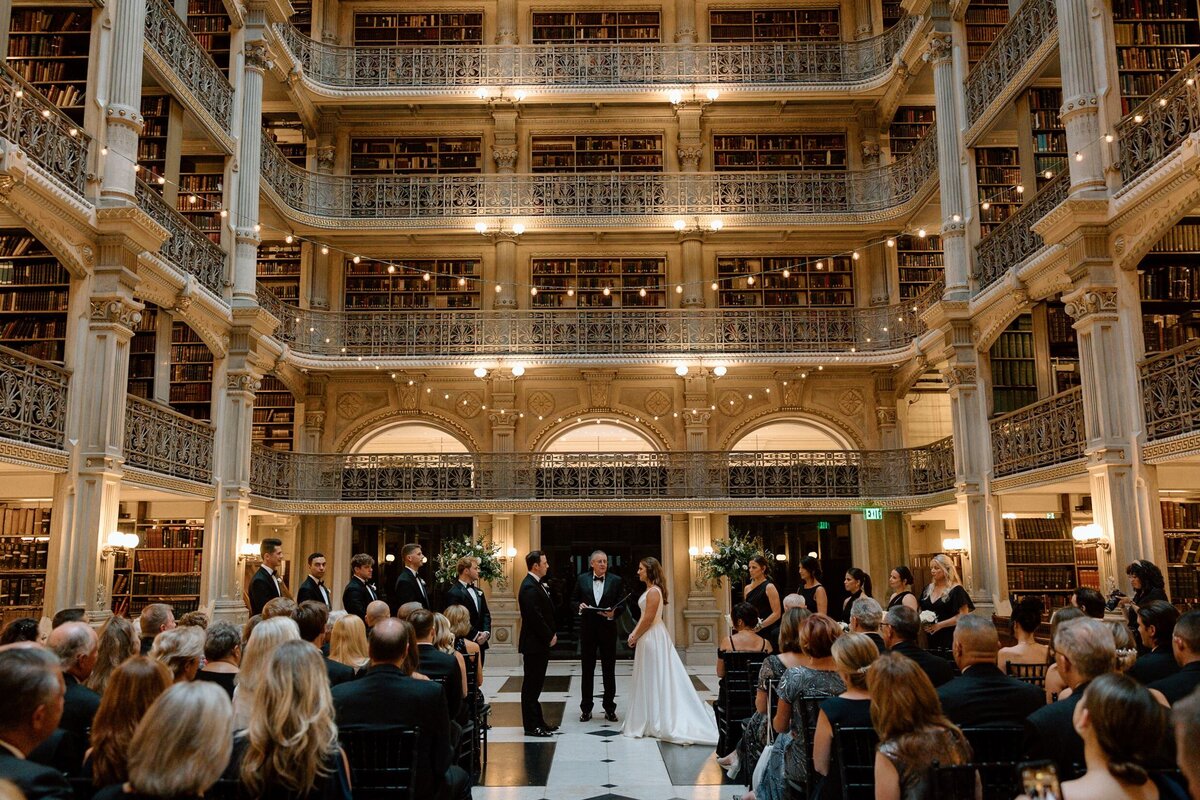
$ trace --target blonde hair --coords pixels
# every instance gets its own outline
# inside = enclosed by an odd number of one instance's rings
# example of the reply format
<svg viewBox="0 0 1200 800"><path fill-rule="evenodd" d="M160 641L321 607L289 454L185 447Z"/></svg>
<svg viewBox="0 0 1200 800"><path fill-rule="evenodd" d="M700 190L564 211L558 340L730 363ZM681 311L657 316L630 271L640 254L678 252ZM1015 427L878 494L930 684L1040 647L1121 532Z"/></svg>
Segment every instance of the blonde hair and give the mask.
<svg viewBox="0 0 1200 800"><path fill-rule="evenodd" d="M470 634L471 626L469 611L463 605L451 605L444 610L444 615L450 626L453 633L456 637L465 637Z"/></svg>
<svg viewBox="0 0 1200 800"><path fill-rule="evenodd" d="M454 651L454 646L456 637L446 616L440 613L435 613L433 623L433 646L444 653L452 654Z"/></svg>
<svg viewBox="0 0 1200 800"><path fill-rule="evenodd" d="M1116 671L1123 673L1128 671L1138 659L1138 652L1130 630L1124 621L1110 620L1105 620L1104 624L1109 628L1113 636L1116 655Z"/></svg>
<svg viewBox="0 0 1200 800"><path fill-rule="evenodd" d="M174 685L161 695L149 708L136 729L129 745L128 780L136 793L157 797L193 797L202 795L221 777L232 754L232 710L228 695L216 684L205 682L189 682Z"/></svg>
<svg viewBox="0 0 1200 800"><path fill-rule="evenodd" d="M289 641L299 640L299 629L295 621L288 617L274 617L260 622L254 629L244 649L237 678L239 711L242 707L241 703L251 699L262 679L268 672L271 654L276 648ZM244 693L249 693L252 697L246 697Z"/></svg>
<svg viewBox="0 0 1200 800"><path fill-rule="evenodd" d="M879 656L879 651L874 641L864 634L848 633L837 638L832 645L832 655L838 670L846 680L847 686L862 690L867 690L867 672L869 667Z"/></svg>
<svg viewBox="0 0 1200 800"><path fill-rule="evenodd" d="M961 585L961 580L956 567L952 559L947 555L943 553L939 553L931 558L931 563L936 563L942 568L945 573L947 578L948 586L954 586Z"/></svg>
<svg viewBox="0 0 1200 800"><path fill-rule="evenodd" d="M330 659L359 670L370 663L369 646L366 634L365 624L360 617L348 614L337 621L332 628L330 647Z"/></svg>
<svg viewBox="0 0 1200 800"><path fill-rule="evenodd" d="M291 793L298 795L310 790L317 778L329 775L328 757L337 750L337 733L328 678L318 650L305 641L290 641L280 645L270 654L267 667L272 677L254 693L249 724L244 733L247 743L239 770L241 782L252 796L261 796L268 786L279 784Z"/></svg>
<svg viewBox="0 0 1200 800"><path fill-rule="evenodd" d="M184 677L188 668L193 661L198 665L204 651L205 633L203 629L193 626L186 626L164 631L156 637L149 655L167 667L176 682Z"/></svg>

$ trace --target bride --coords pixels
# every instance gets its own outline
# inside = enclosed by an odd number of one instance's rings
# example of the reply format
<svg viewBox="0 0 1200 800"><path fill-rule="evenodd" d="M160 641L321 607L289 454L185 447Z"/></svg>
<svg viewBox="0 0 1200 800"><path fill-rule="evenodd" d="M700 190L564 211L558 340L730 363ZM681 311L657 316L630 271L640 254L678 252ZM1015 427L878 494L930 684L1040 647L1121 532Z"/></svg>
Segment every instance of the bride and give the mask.
<svg viewBox="0 0 1200 800"><path fill-rule="evenodd" d="M677 653L662 618L663 609L668 600L662 566L657 559L650 557L640 561L637 576L648 586L638 602L642 613L639 622L628 638L629 647L635 647L632 696L621 733L631 737L651 737L672 743L715 745L718 740L716 721L711 709L698 695Z"/></svg>

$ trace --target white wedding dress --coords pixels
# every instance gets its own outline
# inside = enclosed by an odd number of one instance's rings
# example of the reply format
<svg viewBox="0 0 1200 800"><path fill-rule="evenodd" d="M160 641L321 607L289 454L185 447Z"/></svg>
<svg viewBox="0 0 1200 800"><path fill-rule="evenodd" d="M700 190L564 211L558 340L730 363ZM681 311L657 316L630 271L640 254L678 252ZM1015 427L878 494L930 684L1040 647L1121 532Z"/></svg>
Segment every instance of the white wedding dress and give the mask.
<svg viewBox="0 0 1200 800"><path fill-rule="evenodd" d="M633 687L622 733L631 737L650 737L678 744L699 744L715 746L719 739L714 712L698 695L678 655L662 618L663 606L660 601L654 621L646 632L636 643L632 681ZM644 615L648 592L659 590L653 586L637 601Z"/></svg>

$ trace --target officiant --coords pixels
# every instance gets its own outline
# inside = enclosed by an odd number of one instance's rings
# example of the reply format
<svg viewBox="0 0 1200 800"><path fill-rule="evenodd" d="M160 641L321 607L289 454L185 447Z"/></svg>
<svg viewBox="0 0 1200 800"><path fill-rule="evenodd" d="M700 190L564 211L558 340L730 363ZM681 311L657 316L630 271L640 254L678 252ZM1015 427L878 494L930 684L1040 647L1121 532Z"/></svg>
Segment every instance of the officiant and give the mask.
<svg viewBox="0 0 1200 800"><path fill-rule="evenodd" d="M605 719L611 722L617 721L615 699L615 672L617 629L616 618L622 609L617 607L625 598L622 582L619 576L608 573L608 556L602 551L597 550L591 554L589 561L590 569L578 576L571 599L578 609L582 667L581 684L580 722L591 720L594 700L594 674L597 652L600 658L603 680L603 706Z"/></svg>

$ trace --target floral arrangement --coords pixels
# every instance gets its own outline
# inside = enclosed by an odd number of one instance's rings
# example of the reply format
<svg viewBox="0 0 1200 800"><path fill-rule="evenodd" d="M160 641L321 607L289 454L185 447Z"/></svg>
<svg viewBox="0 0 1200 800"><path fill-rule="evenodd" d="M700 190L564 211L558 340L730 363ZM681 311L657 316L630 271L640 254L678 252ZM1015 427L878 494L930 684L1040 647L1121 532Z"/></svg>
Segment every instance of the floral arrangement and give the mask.
<svg viewBox="0 0 1200 800"><path fill-rule="evenodd" d="M497 580L503 573L503 565L500 559L500 546L492 544L490 540L476 540L468 536L445 541L437 558L438 566L436 577L440 583L448 584L457 579L456 566L461 558L469 556L478 558L480 562L480 576L482 580L490 582Z"/></svg>
<svg viewBox="0 0 1200 800"><path fill-rule="evenodd" d="M713 582L727 577L734 581L746 579L750 558L761 554L769 560L773 558L772 554L764 550L761 539L744 537L733 531L728 538L714 541L711 552L700 556L697 560L700 578Z"/></svg>
<svg viewBox="0 0 1200 800"><path fill-rule="evenodd" d="M923 624L933 624L937 622L937 616L935 612L927 609L920 612L919 615L919 621Z"/></svg>

